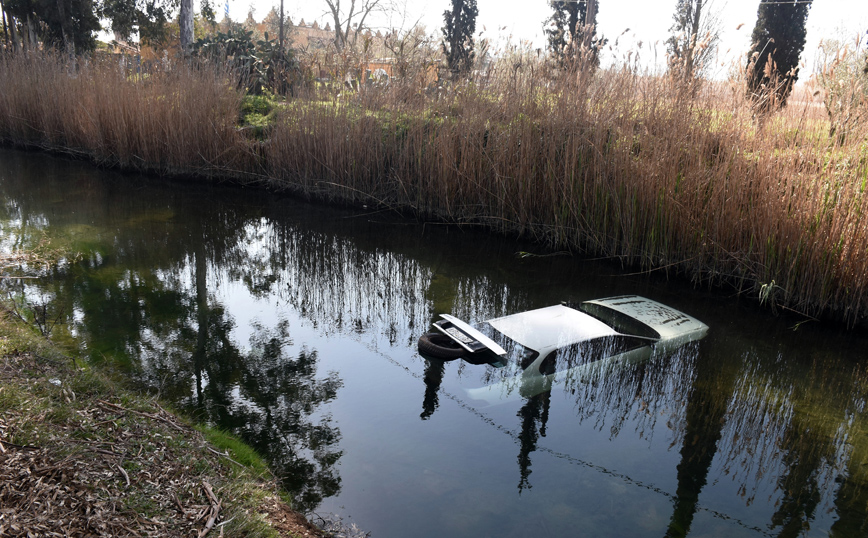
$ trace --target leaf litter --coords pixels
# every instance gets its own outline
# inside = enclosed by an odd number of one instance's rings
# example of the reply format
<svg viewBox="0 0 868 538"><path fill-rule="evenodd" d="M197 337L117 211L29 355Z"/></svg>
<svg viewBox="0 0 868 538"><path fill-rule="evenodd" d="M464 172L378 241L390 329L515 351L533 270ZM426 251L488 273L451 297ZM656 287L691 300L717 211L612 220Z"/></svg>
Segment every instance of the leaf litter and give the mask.
<svg viewBox="0 0 868 538"><path fill-rule="evenodd" d="M0 400L4 412L0 418L0 536L133 537L269 536L321 537L326 534L281 500L273 477L245 477L243 481L255 483L254 490L238 487L238 472L251 472L231 468L232 459L209 446L204 435L147 398L125 399L116 396L76 394L68 379L75 375L29 353L13 353L0 358Z"/></svg>

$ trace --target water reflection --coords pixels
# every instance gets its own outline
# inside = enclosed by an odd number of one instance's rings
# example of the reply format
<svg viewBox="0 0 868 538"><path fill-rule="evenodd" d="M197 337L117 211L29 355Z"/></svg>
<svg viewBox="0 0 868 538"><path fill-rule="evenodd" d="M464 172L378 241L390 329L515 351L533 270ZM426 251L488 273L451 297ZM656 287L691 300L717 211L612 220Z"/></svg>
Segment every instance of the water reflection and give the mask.
<svg viewBox="0 0 868 538"><path fill-rule="evenodd" d="M708 481L708 477L718 446L727 411L725 402L714 395L730 393L734 379L713 364L701 372L697 372L691 384L687 396L683 424L682 442L680 452L680 462L676 468L677 480L673 511L665 536L669 538L684 537L688 535L695 515L699 507L699 498Z"/></svg>
<svg viewBox="0 0 868 538"><path fill-rule="evenodd" d="M550 395L547 391L533 396L529 397L518 413L521 426L519 436L520 449L518 459L520 479L518 486L519 492L532 487L529 480L531 472L531 454L535 451L540 437L545 437L550 403Z"/></svg>
<svg viewBox="0 0 868 538"><path fill-rule="evenodd" d="M47 237L79 254L55 269L49 282L31 290L51 297L55 308L66 315L65 332L82 340L91 356L124 363L134 381L213 423L237 433L269 457L301 509L313 510L334 496L364 505L364 487L404 466L408 477L423 467L435 474L447 464L389 427L410 429L420 438L435 429L450 440L436 449L452 455L448 476L476 476L473 466L503 460L485 493L498 508L462 519L463 528L507 528L528 509L550 504L567 515L551 529L593 519L594 488L645 511L614 507L599 517L627 524L641 536L744 535L851 537L868 535L868 426L864 415L868 384L861 339L815 332L751 334L750 323L727 319L698 303L677 306L711 325L708 338L671 354L565 376L557 365L531 379L491 365L425 360L414 351L416 338L441 311L475 322L567 300L634 292L666 295L666 284L596 281L570 260L516 261L495 241L462 247L462 238L379 225L353 215L252 195L156 184L141 192L118 180L98 180L78 166L4 155L0 217L3 249L30 247ZM431 534L450 534L436 523L455 507L442 499L443 509L429 504ZM395 458L361 478L349 479L387 450ZM465 390L501 384L486 407ZM351 343L364 357L344 357L337 343ZM370 435L347 442L348 432L370 428ZM479 490L470 477L451 490ZM481 456L470 451L477 439L489 441ZM366 370L369 387L349 387ZM365 410L343 409L340 403L358 393L346 406L369 405ZM397 439L380 440L380 427ZM410 505L393 509L416 513ZM616 527L599 527L602 536ZM406 410L413 422L401 422Z"/></svg>
<svg viewBox="0 0 868 538"><path fill-rule="evenodd" d="M443 361L425 359L424 379L425 389L422 406L423 410L420 416L423 420L430 418L439 405L439 399L438 395L445 371L445 365Z"/></svg>
<svg viewBox="0 0 868 538"><path fill-rule="evenodd" d="M582 370L581 375L570 369L557 373L559 361L542 361L543 371L529 377L517 376L512 380L521 387L515 391L497 389L505 402L520 394L523 404L517 414L519 421L515 439L519 446L519 491L531 488L532 455L537 449L541 438L546 437L546 430L552 406L569 406L573 411L575 424L581 425L586 421L591 422L596 431L608 430L610 440L617 438L626 424L633 425L633 432L637 437L651 439L658 420L664 417L668 426L685 423L685 414L690 417L692 401L703 401L696 391L696 361L698 344L691 344L677 351L653 356L643 355L646 359L633 362L589 364L597 367ZM691 440L689 446L695 449L700 433L714 432L715 426L707 427L700 410L692 416L694 421L706 427L706 431L684 431L684 437ZM689 451L681 451L685 476L697 476L692 472L701 469L708 473L707 465L698 467L684 462L692 462L697 456ZM712 435L702 437L702 442L711 445L713 457L716 438ZM679 497L690 489L698 497L700 486L676 491L676 505ZM471 402L479 402L472 398L480 394L474 389L467 391ZM492 374L482 374L481 379L491 380ZM679 465L679 477L683 476ZM568 452L565 457L572 458Z"/></svg>

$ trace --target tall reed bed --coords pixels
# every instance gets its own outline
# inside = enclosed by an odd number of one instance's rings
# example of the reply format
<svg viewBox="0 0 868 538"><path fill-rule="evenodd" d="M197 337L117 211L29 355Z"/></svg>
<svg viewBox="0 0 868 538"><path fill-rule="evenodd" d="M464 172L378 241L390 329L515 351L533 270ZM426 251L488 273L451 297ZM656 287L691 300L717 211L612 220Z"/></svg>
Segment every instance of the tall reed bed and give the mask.
<svg viewBox="0 0 868 538"><path fill-rule="evenodd" d="M99 164L162 173L181 173L201 175L224 175L233 171L244 171L252 165L236 127L241 97L234 89L225 73L187 69L157 70L145 75L139 74L133 66L114 59L83 61L70 67L60 55L49 53L0 55L0 138L16 143L86 155Z"/></svg>
<svg viewBox="0 0 868 538"><path fill-rule="evenodd" d="M265 141L248 141L234 128L239 98L221 76L182 69L139 81L95 68L81 69L73 79L62 66L47 61L29 66L25 85L9 74L19 60L5 60L0 75L0 135L12 140L38 140L91 153L98 162L161 170L208 170L215 174L265 176L271 186L349 203L377 203L451 221L481 223L496 231L530 236L553 247L620 259L627 266L684 274L703 286L729 285L781 307L816 316L828 316L852 324L864 322L868 309L868 226L864 215L868 209L868 152L865 126L842 141L828 137L828 125L810 103L794 103L774 116L756 119L737 79L692 93L682 91L669 78L638 73L628 66L594 74L552 72L533 55L518 52L468 82L429 84L422 69L416 77L352 90L340 83L311 89L305 97L289 100L278 114ZM26 87L48 79L67 90L28 97Z"/></svg>

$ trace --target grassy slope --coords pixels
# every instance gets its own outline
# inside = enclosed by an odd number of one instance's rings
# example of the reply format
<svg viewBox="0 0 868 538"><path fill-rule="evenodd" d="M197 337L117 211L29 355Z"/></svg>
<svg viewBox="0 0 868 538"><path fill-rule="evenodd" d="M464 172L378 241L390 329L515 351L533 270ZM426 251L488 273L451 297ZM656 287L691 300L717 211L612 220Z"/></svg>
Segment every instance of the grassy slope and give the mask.
<svg viewBox="0 0 868 538"><path fill-rule="evenodd" d="M196 426L164 409L157 400L130 392L108 376L80 365L15 317L0 312L0 507L0 536L58 533L69 536L88 535L191 536L211 525L210 535L265 537L321 536L319 532L284 502L264 463L253 451L229 435L201 426Z"/></svg>

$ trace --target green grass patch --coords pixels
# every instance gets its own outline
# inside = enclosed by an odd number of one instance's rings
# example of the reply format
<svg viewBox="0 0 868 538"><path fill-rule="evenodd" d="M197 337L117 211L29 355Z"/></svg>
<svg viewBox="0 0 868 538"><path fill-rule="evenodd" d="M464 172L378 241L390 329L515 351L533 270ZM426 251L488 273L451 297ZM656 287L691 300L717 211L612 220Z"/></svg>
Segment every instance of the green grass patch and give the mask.
<svg viewBox="0 0 868 538"><path fill-rule="evenodd" d="M217 450L228 454L231 459L249 469L255 473L264 475L269 472L267 464L264 460L253 448L246 444L233 434L211 426L205 425L196 425L196 429L202 433L210 444L214 445Z"/></svg>

